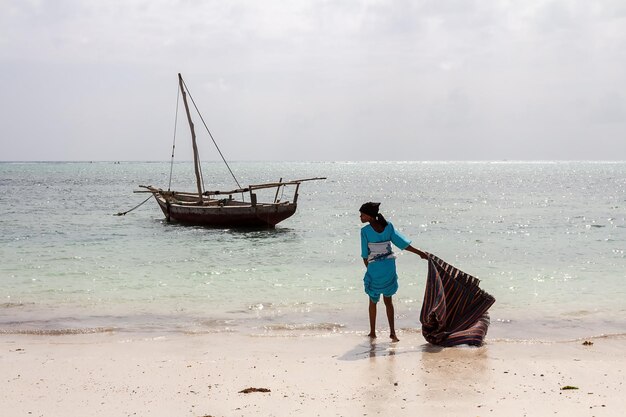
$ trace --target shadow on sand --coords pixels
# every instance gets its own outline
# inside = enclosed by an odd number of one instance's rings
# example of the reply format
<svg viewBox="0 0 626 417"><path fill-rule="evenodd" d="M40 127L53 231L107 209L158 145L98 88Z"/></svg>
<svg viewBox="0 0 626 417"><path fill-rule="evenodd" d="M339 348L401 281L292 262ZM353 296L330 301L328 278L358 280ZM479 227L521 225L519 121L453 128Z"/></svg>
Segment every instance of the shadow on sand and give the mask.
<svg viewBox="0 0 626 417"><path fill-rule="evenodd" d="M425 343L423 345L415 346L416 345L403 346L399 342L381 341L377 339L369 339L359 344L349 351L338 357L339 360L348 361L355 361L370 358L390 356L412 353L436 353L441 352L444 348Z"/></svg>

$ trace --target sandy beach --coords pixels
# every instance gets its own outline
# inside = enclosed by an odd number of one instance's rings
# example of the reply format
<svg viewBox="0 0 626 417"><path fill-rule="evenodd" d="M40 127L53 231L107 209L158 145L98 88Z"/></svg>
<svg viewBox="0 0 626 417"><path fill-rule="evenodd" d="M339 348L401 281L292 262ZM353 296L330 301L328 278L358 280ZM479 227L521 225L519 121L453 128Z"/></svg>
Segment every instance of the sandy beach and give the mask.
<svg viewBox="0 0 626 417"><path fill-rule="evenodd" d="M425 343L420 333L402 332L400 343L392 344L382 334L372 343L363 334L328 334L308 335L275 332L255 335L232 333L189 335L148 336L107 333L84 335L0 335L0 400L3 416L164 416L327 416L426 415L449 416L621 416L625 408L626 337L590 338L591 344L584 345L582 340L549 343L531 342L491 341L479 349L466 347L441 349ZM264 388L270 392L240 393L247 388Z"/></svg>

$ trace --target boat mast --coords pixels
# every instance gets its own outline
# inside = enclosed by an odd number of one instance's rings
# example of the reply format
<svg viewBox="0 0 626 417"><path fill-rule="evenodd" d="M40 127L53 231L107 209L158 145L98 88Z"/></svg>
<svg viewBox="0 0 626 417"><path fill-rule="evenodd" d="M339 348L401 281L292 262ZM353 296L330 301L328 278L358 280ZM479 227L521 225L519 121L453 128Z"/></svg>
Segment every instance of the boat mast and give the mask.
<svg viewBox="0 0 626 417"><path fill-rule="evenodd" d="M197 183L197 187L199 199L199 202L202 203L203 199L202 183L200 173L200 163L199 159L194 126L193 122L191 118L189 107L187 101L186 94L182 77L180 73L178 74L179 80L179 85L183 100L191 133L192 139L192 144L194 156L194 166Z"/></svg>

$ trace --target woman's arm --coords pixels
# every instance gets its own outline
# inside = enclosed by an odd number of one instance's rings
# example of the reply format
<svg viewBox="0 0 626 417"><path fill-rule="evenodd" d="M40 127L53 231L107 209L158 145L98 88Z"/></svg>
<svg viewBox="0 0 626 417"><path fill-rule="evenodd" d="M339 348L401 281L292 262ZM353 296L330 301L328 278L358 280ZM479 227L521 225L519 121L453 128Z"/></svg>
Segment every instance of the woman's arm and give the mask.
<svg viewBox="0 0 626 417"><path fill-rule="evenodd" d="M422 251L419 249L412 247L414 246L409 245L404 249L410 252L414 253L421 257L423 259L428 259L428 255L427 253Z"/></svg>
<svg viewBox="0 0 626 417"><path fill-rule="evenodd" d="M403 250L407 250L418 255L423 259L428 259L428 254L422 251L411 246L411 241L401 233L396 230L392 224L392 229L391 240L396 246Z"/></svg>

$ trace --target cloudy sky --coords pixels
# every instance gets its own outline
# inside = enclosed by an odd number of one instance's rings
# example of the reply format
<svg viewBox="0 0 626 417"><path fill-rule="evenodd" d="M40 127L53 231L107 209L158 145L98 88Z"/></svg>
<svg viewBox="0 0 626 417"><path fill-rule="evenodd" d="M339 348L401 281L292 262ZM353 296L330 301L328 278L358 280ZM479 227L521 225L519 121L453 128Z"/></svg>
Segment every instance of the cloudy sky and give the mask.
<svg viewBox="0 0 626 417"><path fill-rule="evenodd" d="M177 72L181 72L216 140L229 160L626 160L626 3L622 0L430 1L336 0L249 1L241 0L0 0L0 160L168 160L171 153L177 94ZM178 124L177 159L190 159L186 125ZM204 136L200 136L203 160L220 158Z"/></svg>

